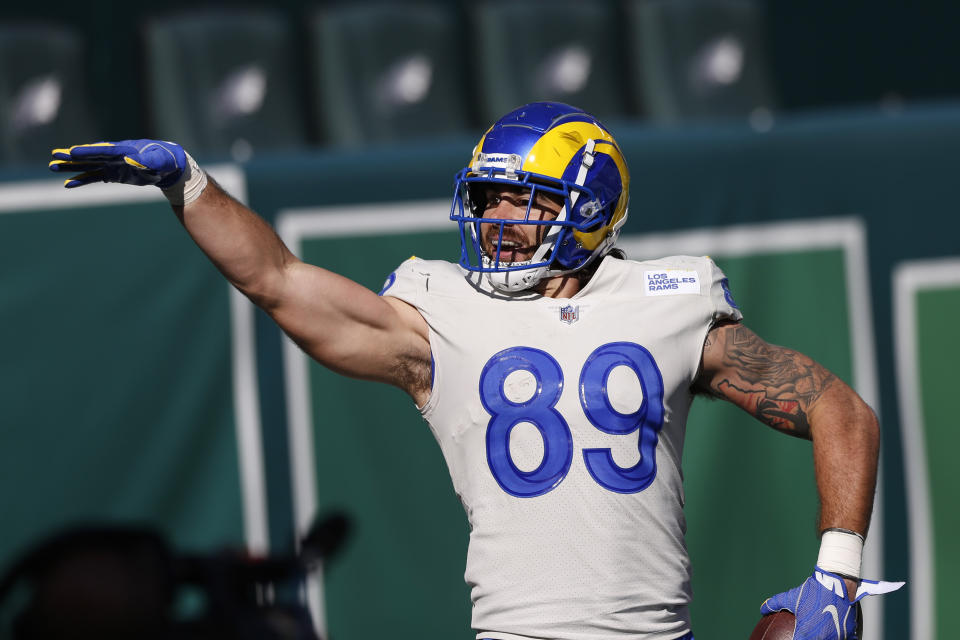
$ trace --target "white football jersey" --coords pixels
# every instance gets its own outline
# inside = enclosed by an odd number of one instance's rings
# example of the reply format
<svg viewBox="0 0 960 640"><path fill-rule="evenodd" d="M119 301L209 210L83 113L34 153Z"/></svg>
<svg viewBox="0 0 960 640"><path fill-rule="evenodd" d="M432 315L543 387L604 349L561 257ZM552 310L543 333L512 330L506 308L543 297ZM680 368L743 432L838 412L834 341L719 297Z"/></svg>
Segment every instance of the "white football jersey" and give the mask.
<svg viewBox="0 0 960 640"><path fill-rule="evenodd" d="M528 293L507 295L493 291L482 276L446 262L409 259L390 276L384 293L416 306L428 324L434 365L432 395L421 411L441 447L457 494L464 505L471 529L465 576L473 602L472 625L480 638L586 640L631 637L671 640L689 631L690 570L685 541L681 461L686 421L706 333L717 320L741 318L719 269L707 258L678 256L643 263L606 257L588 284L571 299L554 299Z"/></svg>

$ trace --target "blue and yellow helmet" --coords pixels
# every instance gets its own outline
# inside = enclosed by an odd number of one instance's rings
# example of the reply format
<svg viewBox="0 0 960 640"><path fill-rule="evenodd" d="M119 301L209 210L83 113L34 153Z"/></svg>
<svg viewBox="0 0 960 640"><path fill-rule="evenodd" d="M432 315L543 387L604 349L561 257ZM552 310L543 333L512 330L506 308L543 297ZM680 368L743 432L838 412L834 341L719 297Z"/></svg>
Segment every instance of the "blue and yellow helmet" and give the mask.
<svg viewBox="0 0 960 640"><path fill-rule="evenodd" d="M573 272L600 258L612 248L627 217L629 194L629 174L623 155L610 132L593 116L577 108L562 103L536 102L521 107L502 117L484 135L476 147L469 166L457 173L455 194L450 217L459 224L461 243L460 264L467 270L485 273L495 287L506 292L529 289L544 278ZM478 186L497 183L530 188L527 221L484 217L483 224L500 224L500 238L504 226L515 224L536 224L548 227L532 259L521 262L503 262L488 255L482 247L480 225L483 208L476 194ZM530 220L530 208L539 190L562 198L565 205L555 220Z"/></svg>

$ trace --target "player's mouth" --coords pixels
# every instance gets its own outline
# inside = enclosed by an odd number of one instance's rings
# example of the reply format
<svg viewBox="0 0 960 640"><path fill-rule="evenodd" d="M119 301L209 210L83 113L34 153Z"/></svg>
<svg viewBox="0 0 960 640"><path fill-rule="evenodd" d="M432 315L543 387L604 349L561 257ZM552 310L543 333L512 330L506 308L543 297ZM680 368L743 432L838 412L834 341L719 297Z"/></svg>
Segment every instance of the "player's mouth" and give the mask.
<svg viewBox="0 0 960 640"><path fill-rule="evenodd" d="M522 262L530 260L532 258L536 248L524 244L516 240L504 238L499 244L499 252L497 251L498 245L497 237L493 238L488 238L487 247L487 252L501 263L508 262Z"/></svg>

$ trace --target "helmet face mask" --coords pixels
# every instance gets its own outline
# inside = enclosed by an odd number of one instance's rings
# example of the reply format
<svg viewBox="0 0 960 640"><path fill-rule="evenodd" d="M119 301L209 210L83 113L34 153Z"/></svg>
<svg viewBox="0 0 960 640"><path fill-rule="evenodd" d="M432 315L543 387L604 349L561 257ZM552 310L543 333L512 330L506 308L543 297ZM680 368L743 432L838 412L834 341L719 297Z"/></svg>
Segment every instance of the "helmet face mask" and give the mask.
<svg viewBox="0 0 960 640"><path fill-rule="evenodd" d="M459 172L450 217L459 224L461 247L460 265L471 271L484 273L493 286L502 291L520 291L531 288L543 279L577 271L609 251L626 217L629 178L623 157L613 138L596 119L576 108L558 103L533 103L507 114L489 129L476 148L470 165ZM485 217L485 192L490 189L517 189L527 200L526 216L509 218ZM536 225L537 246L527 260L504 261L499 257L509 253L503 239L514 235L508 228L514 225ZM532 214L541 198L563 201L556 217ZM490 249L484 247L485 232Z"/></svg>

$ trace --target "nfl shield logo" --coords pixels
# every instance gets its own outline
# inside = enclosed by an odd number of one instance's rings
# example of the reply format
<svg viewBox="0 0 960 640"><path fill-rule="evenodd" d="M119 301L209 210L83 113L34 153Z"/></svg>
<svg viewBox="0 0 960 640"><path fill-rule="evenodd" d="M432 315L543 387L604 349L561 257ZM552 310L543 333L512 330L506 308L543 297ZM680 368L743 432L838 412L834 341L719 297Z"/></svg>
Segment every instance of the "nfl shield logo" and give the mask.
<svg viewBox="0 0 960 640"><path fill-rule="evenodd" d="M560 320L568 324L571 324L579 319L579 306L568 305L560 308Z"/></svg>

